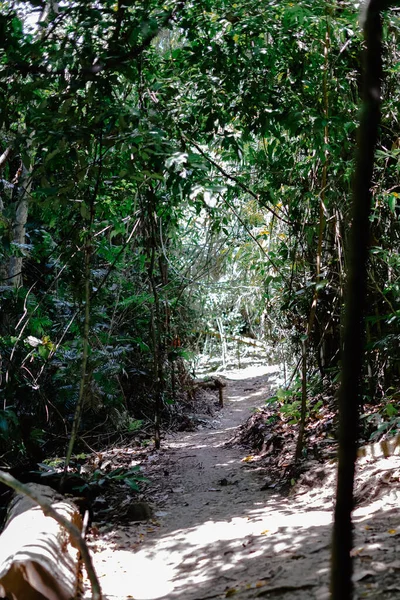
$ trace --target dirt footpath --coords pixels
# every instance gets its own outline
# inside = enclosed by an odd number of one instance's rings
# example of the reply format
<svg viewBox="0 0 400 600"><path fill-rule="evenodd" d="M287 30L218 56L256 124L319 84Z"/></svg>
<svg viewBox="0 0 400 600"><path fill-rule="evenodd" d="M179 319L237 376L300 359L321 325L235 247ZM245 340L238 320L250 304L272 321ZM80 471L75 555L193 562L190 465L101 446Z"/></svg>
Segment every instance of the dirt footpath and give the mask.
<svg viewBox="0 0 400 600"><path fill-rule="evenodd" d="M329 599L329 550L335 465L326 465L322 484L309 488L302 486L295 495L286 498L264 485L265 472L246 460L245 450L227 443L256 406L263 406L274 382L272 374L253 374L245 371L228 379L225 408L215 415L204 428L190 433L185 432L169 437L160 452L150 455L146 472L153 482L153 494L156 501L156 521L143 526L140 533L134 524L109 532L97 546L94 559L106 599L165 600L201 600L230 597L243 599L262 597L288 600ZM399 457L394 457L395 463L382 467L366 464L364 480L360 481L361 505L355 513L356 529L355 566L356 598L400 598L400 520L398 510L398 486L390 486L381 493L381 486L375 485L368 489L369 471L379 478L384 467L387 478L399 481Z"/></svg>

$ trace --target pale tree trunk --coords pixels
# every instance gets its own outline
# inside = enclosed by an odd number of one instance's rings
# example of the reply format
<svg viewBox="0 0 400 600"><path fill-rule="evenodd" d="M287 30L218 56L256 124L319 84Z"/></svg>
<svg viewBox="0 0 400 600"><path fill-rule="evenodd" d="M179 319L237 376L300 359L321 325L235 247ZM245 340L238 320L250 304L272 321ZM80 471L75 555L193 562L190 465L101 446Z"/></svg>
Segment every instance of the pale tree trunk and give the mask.
<svg viewBox="0 0 400 600"><path fill-rule="evenodd" d="M5 208L13 205L14 210L12 212L11 222L9 222L10 242L17 247L19 256L12 256L4 260L0 267L0 286L12 286L16 288L22 284L22 268L23 258L22 254L25 243L26 228L26 224L28 216L28 206L31 183L31 179L30 174L23 164L22 164L18 174L19 180L14 184L1 179L2 187L2 198L0 198L0 217ZM2 156L6 155L6 151Z"/></svg>
<svg viewBox="0 0 400 600"><path fill-rule="evenodd" d="M17 199L15 205L15 212L13 224L12 223L13 242L19 249L19 255L22 252L25 244L26 226L28 215L28 206L31 183L31 178L29 172L22 163L21 170L21 174L17 194ZM10 256L9 269L9 277L10 284L17 288L22 284L22 272L23 256Z"/></svg>
<svg viewBox="0 0 400 600"><path fill-rule="evenodd" d="M221 318L217 318L216 320L221 339L222 361L222 365L224 369L226 367L228 350L227 347L227 342L222 320Z"/></svg>
<svg viewBox="0 0 400 600"><path fill-rule="evenodd" d="M2 196L6 193L7 194L9 186L13 190L13 186L6 181L1 179L0 194L0 219L4 220L3 219L4 203ZM6 285L8 276L8 264L4 262L0 262L0 286ZM2 170L8 159L10 155L11 151L11 147L9 147L0 155L0 170Z"/></svg>
<svg viewBox="0 0 400 600"><path fill-rule="evenodd" d="M39 19L40 22L45 22L48 20L50 20L55 16L59 14L59 11L58 0L48 0L45 4ZM45 32L45 27L43 27L43 28Z"/></svg>
<svg viewBox="0 0 400 600"><path fill-rule="evenodd" d="M28 208L31 185L31 177L29 172L21 160L21 166L12 184L11 182L1 179L0 195L0 218L1 218L6 205L14 204L14 210L9 224L10 232L10 242L17 247L18 256L11 256L8 260L4 260L0 265L0 286L19 288L22 284L22 270L26 231L26 225L28 217ZM48 0L43 3L43 8L39 18L41 25L37 33L42 37L47 34L48 26L59 13L58 0ZM0 156L0 169L3 169L11 153L11 147L8 147Z"/></svg>
<svg viewBox="0 0 400 600"><path fill-rule="evenodd" d="M28 217L28 212L29 198L31 186L31 177L29 172L21 160L21 166L17 175L14 187L8 184L11 188L11 202L15 204L15 211L12 218L11 227L12 232L11 241L18 248L18 256L11 256L7 264L0 265L0 285L11 286L18 289L22 284L22 270L26 231L26 225ZM47 0L44 4L39 20L42 24L40 30L42 35L46 35L47 27L51 22L59 13L58 0ZM4 153L0 156L0 169L5 164L11 152L11 148L7 148ZM0 197L0 215L4 208L4 205Z"/></svg>

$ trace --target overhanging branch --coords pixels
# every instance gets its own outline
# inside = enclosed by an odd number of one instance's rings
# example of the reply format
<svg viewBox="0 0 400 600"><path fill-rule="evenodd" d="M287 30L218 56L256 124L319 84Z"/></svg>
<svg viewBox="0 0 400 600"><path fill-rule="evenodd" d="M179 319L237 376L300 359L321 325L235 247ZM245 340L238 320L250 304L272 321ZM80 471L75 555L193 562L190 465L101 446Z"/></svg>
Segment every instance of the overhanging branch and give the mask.
<svg viewBox="0 0 400 600"><path fill-rule="evenodd" d="M233 181L246 193L259 202L260 200L259 195L246 185L237 177L229 173L222 167L213 159L203 151L199 145L195 142L182 134L182 137L188 142L193 145L204 158L211 164L225 177ZM292 223L277 213L274 209L269 206L265 206L266 209L285 224L292 225Z"/></svg>

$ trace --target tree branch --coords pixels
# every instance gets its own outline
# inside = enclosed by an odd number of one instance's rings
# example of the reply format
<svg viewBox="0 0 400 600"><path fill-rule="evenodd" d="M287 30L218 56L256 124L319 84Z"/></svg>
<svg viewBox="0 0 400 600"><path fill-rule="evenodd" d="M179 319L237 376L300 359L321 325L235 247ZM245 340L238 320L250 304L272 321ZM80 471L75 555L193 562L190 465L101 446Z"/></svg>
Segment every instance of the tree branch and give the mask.
<svg viewBox="0 0 400 600"><path fill-rule="evenodd" d="M241 182L239 178L229 173L214 160L204 152L198 144L192 140L188 138L182 133L182 137L188 142L193 145L204 158L211 164L225 177L235 182L242 190L248 194L253 198L259 202L261 197L257 194L242 182ZM266 205L265 208L281 221L289 225L293 224L280 215L272 208Z"/></svg>
<svg viewBox="0 0 400 600"><path fill-rule="evenodd" d="M8 147L3 153L0 157L0 170L4 166L11 152L11 147Z"/></svg>

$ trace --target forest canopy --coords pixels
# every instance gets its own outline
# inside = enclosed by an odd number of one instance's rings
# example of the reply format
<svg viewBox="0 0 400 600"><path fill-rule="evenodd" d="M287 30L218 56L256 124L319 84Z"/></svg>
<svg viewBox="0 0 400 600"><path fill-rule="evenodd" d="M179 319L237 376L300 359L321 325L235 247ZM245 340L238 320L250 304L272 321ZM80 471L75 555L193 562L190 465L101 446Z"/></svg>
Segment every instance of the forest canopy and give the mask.
<svg viewBox="0 0 400 600"><path fill-rule="evenodd" d="M362 38L357 1L189 1L32 1L0 1L0 253L1 301L0 338L1 373L0 448L6 462L42 456L48 447L67 444L72 429L79 436L95 430L95 435L134 430L149 422L156 425L156 445L161 422L172 421L201 353L216 367L243 358L249 345L266 347L268 360L283 364L285 384L279 395L295 422L306 415L307 401L325 385L334 390L339 375L353 169L360 107ZM396 8L387 13L384 24L384 101L373 180L363 391L365 437L395 430L398 424L399 230L399 17Z"/></svg>

